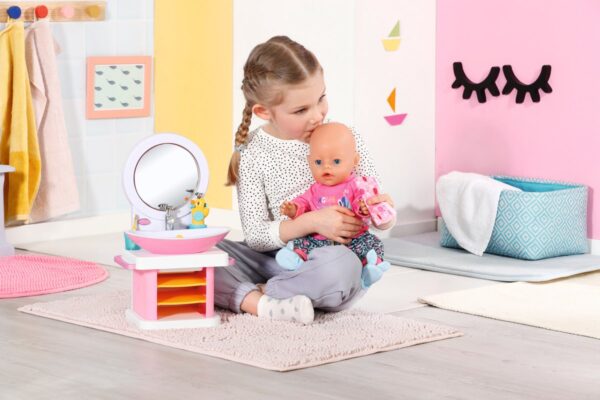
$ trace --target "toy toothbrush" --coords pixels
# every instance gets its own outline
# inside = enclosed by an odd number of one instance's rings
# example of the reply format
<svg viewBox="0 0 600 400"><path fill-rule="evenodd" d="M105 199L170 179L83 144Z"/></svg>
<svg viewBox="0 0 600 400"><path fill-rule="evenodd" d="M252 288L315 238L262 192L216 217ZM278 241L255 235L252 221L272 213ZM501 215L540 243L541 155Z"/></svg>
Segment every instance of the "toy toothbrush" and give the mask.
<svg viewBox="0 0 600 400"><path fill-rule="evenodd" d="M380 226L392 220L395 216L396 212L388 203L384 202L372 205L368 203L368 200L374 196L379 194L377 183L373 177L358 177L355 182L359 190L359 194L358 199L364 202L369 212L370 217L375 225Z"/></svg>
<svg viewBox="0 0 600 400"><path fill-rule="evenodd" d="M187 226L190 229L197 229L206 228L205 219L209 214L209 208L203 193L196 192L194 193L195 197L190 197L190 205L192 220L191 224Z"/></svg>

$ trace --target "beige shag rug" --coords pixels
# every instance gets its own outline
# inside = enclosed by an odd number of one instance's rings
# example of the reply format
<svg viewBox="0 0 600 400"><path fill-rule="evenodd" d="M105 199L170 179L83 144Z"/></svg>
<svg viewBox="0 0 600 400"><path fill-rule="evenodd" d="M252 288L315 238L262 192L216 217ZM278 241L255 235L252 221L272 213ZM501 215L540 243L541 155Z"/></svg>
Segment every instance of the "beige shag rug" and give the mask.
<svg viewBox="0 0 600 400"><path fill-rule="evenodd" d="M521 282L506 284L500 284L471 289L432 295L419 299L422 302L439 308L533 326L557 331L600 339L600 285L590 285L574 280L570 282L560 281L548 283L527 283Z"/></svg>
<svg viewBox="0 0 600 400"><path fill-rule="evenodd" d="M19 311L136 338L163 345L276 371L286 371L315 366L453 337L462 336L460 332L452 328L404 318L358 310L349 310L339 313L323 314L317 313L314 323L306 326L291 322L273 321L244 314L237 314L221 311L222 325L212 328L153 330L139 330L125 321L125 311L130 301L128 292L115 292L107 294L83 296L43 303L37 303L20 307Z"/></svg>

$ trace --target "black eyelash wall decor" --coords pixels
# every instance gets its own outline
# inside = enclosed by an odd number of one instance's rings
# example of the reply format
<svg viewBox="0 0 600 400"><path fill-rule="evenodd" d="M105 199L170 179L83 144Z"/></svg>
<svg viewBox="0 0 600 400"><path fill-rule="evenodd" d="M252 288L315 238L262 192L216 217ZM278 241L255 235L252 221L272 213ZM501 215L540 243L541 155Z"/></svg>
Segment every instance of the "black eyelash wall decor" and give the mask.
<svg viewBox="0 0 600 400"><path fill-rule="evenodd" d="M491 67L490 71L485 79L478 83L473 82L466 76L461 62L454 62L453 65L455 80L452 85L452 88L456 89L460 87L464 87L463 95L463 99L469 99L474 91L476 92L479 103L486 103L486 97L485 90L487 89L492 96L499 96L500 94L499 90L496 84L496 79L498 78L500 71L500 67L495 66Z"/></svg>
<svg viewBox="0 0 600 400"><path fill-rule="evenodd" d="M527 93L529 93L532 101L536 103L540 101L540 96L539 91L541 90L546 93L551 93L552 89L549 84L549 80L551 73L551 65L543 65L540 73L537 79L532 83L528 85L521 82L514 73L511 65L503 65L503 72L507 81L502 91L503 96L511 93L514 88L517 92L516 99L516 103L519 104L523 103Z"/></svg>

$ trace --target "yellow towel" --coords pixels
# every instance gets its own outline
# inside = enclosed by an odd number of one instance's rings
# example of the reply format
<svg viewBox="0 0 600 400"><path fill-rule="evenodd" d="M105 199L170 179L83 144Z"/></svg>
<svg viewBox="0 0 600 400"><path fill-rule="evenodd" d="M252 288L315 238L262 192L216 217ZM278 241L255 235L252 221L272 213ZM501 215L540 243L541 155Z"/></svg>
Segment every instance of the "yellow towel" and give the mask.
<svg viewBox="0 0 600 400"><path fill-rule="evenodd" d="M27 222L39 187L41 175L41 161L36 128L36 121L31 97L30 86L25 56L25 47L24 26L22 21L10 21L4 30L0 32L0 131L1 135L0 146L0 164L8 164L14 167L17 171L6 176L4 206L5 204L5 219L7 224Z"/></svg>

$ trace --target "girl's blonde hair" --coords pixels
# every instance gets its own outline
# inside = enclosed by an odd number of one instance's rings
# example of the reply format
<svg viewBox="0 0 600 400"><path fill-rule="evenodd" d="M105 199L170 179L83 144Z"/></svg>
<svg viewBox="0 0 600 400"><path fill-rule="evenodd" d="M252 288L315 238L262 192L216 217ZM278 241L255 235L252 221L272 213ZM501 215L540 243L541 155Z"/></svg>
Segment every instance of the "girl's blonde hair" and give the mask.
<svg viewBox="0 0 600 400"><path fill-rule="evenodd" d="M237 184L240 152L246 145L252 116L252 108L255 104L259 104L270 107L280 104L283 100L282 86L299 84L322 69L314 54L298 43L285 36L275 36L264 43L257 45L251 52L244 66L244 76L241 88L246 101L243 113L242 121L238 128L235 138L235 148L230 161L226 186L231 186Z"/></svg>

